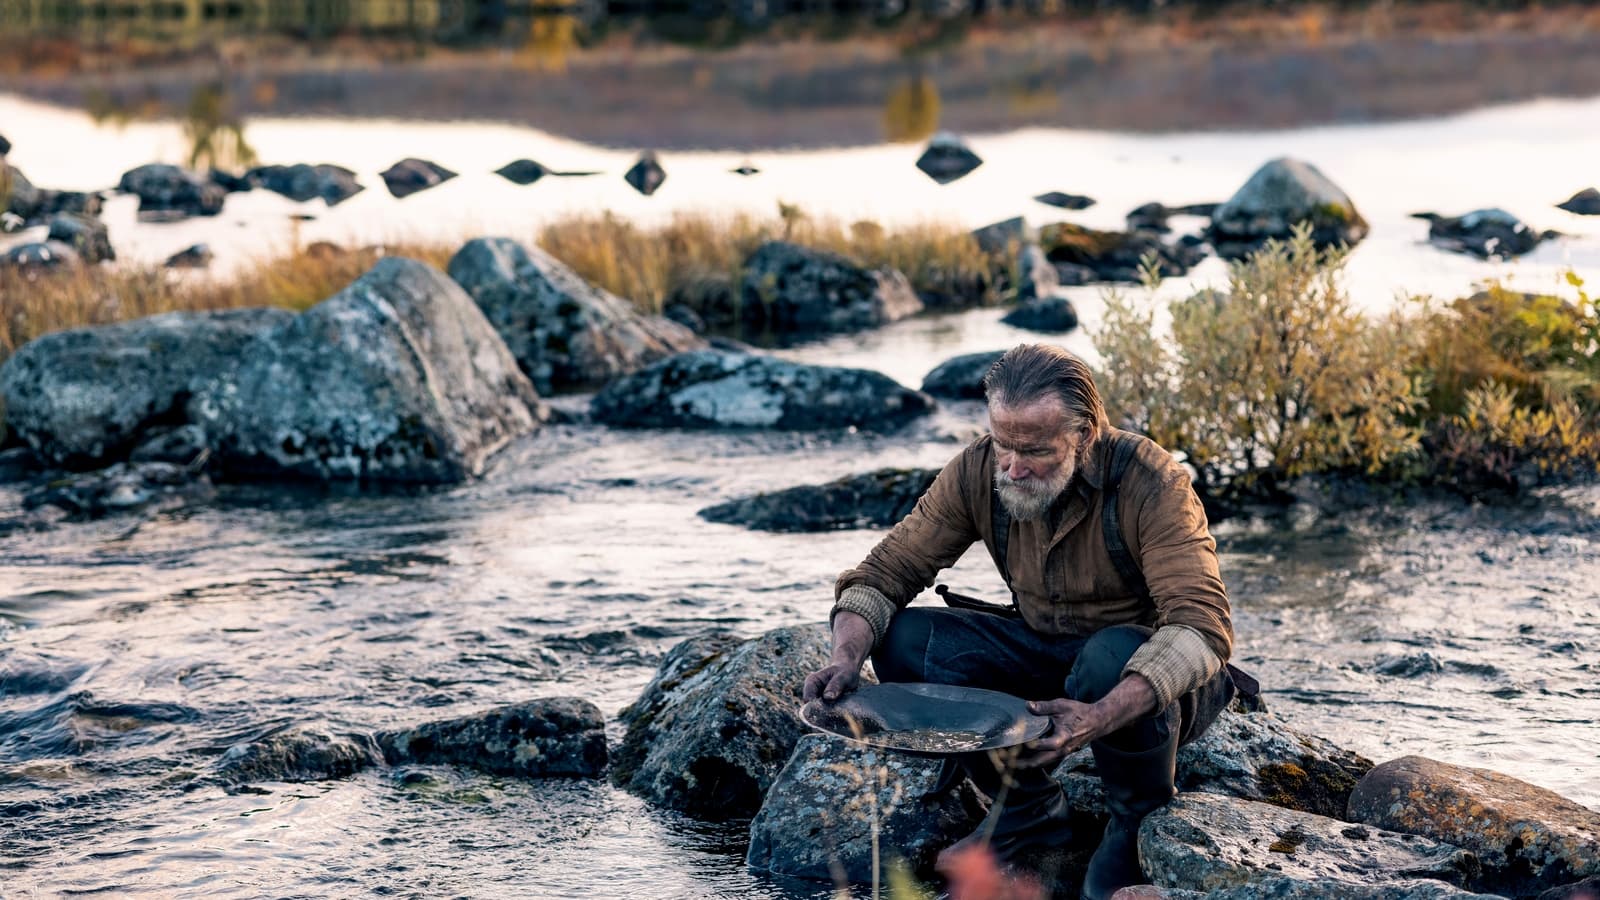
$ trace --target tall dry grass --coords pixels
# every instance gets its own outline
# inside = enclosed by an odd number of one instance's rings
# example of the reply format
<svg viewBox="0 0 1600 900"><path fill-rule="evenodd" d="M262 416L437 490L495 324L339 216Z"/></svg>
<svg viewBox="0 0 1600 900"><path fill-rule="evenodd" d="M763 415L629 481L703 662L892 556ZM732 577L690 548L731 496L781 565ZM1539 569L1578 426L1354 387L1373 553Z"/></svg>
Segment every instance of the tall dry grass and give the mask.
<svg viewBox="0 0 1600 900"><path fill-rule="evenodd" d="M724 291L735 290L743 260L764 241L779 238L840 253L870 267L890 265L905 272L917 290L964 305L998 300L990 263L965 229L930 223L889 230L874 223L814 219L787 205L775 216L684 214L658 226L642 226L608 213L581 215L553 222L539 231L535 241L591 282L633 302L642 312L658 312L674 298L691 301L710 283ZM348 251L323 242L298 246L225 277L169 272L158 266L126 264L90 267L72 272L29 276L0 270L0 362L30 339L56 330L114 322L167 312L270 306L302 310L340 291L385 254L409 256L443 269L464 240L405 241Z"/></svg>

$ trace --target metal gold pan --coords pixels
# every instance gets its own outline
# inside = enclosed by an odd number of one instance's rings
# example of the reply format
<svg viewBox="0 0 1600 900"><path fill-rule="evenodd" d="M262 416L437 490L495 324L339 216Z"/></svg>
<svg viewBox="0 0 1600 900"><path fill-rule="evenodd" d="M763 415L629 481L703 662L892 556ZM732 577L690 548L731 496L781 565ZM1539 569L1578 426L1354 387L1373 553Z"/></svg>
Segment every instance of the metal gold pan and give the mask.
<svg viewBox="0 0 1600 900"><path fill-rule="evenodd" d="M800 707L800 718L810 727L854 741L883 748L915 753L946 754L1005 748L1038 738L1050 727L1049 718L1029 713L1024 700L998 691L928 683L893 683L864 686L836 702L813 700Z"/></svg>

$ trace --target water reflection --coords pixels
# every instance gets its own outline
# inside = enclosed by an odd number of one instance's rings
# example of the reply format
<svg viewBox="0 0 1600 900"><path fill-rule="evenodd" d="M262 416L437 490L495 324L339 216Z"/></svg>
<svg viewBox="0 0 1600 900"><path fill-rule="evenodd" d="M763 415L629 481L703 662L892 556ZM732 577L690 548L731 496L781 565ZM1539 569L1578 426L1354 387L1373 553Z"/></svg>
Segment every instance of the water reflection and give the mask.
<svg viewBox="0 0 1600 900"><path fill-rule="evenodd" d="M189 146L188 167L192 169L237 169L256 164L258 160L256 152L245 138L243 119L233 111L226 89L220 81L198 87L191 97L184 121L183 131Z"/></svg>

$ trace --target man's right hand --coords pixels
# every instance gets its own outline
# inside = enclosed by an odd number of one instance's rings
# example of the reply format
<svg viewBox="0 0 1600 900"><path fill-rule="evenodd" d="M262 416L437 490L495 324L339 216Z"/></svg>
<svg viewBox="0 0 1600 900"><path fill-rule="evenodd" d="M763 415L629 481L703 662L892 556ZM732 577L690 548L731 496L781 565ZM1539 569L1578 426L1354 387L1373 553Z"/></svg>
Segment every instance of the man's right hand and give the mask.
<svg viewBox="0 0 1600 900"><path fill-rule="evenodd" d="M859 684L861 667L872 649L874 637L871 627L865 618L856 613L841 610L834 617L832 629L834 647L831 660L828 665L807 677L803 686L803 700L809 701L819 698L832 702L854 690Z"/></svg>

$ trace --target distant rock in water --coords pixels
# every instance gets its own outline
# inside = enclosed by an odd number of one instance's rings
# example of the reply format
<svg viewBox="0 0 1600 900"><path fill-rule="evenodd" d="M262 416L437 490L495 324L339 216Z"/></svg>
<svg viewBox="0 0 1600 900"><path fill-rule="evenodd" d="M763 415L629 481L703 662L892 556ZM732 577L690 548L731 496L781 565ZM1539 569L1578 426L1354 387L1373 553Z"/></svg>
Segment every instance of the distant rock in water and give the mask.
<svg viewBox="0 0 1600 900"><path fill-rule="evenodd" d="M407 158L394 164L380 174L391 194L397 198L403 198L415 193L434 187L456 177L458 173L430 161L414 158Z"/></svg>
<svg viewBox="0 0 1600 900"><path fill-rule="evenodd" d="M100 219L68 213L58 213L50 220L47 242L59 242L72 247L83 262L91 264L116 260L116 254L110 240L107 227Z"/></svg>
<svg viewBox="0 0 1600 900"><path fill-rule="evenodd" d="M690 638L669 651L637 701L619 716L628 733L613 755L612 779L620 786L653 802L703 819L722 820L755 814L806 727L796 717L804 677L826 665L831 653L831 639L824 625L784 627L746 641L722 634Z"/></svg>
<svg viewBox="0 0 1600 900"><path fill-rule="evenodd" d="M1475 853L1485 868L1484 885L1509 894L1525 895L1600 874L1600 814L1551 792L1495 771L1452 765L1413 755L1378 765L1361 780L1350 797L1349 814L1353 820L1373 826L1416 835L1462 847Z"/></svg>
<svg viewBox="0 0 1600 900"><path fill-rule="evenodd" d="M99 518L110 514L131 512L152 507L169 510L210 499L216 494L208 477L185 466L164 462L133 462L115 464L102 470L74 475L57 480L25 496L23 505L30 510L49 504L81 518Z"/></svg>
<svg viewBox="0 0 1600 900"><path fill-rule="evenodd" d="M936 404L930 396L903 387L882 374L867 370L806 365L760 355L718 350L683 353L610 383L592 402L594 420L617 427L714 429L721 428L767 428L802 431L854 427L871 430L889 430L930 412Z"/></svg>
<svg viewBox="0 0 1600 900"><path fill-rule="evenodd" d="M854 744L832 735L810 734L801 738L752 822L746 863L755 870L793 877L829 882L840 872L850 883L870 882L873 876L874 835L881 851L897 856L917 872L930 871L936 853L977 826L982 807L967 801L971 791L950 790L939 782L942 765L939 757L906 754Z"/></svg>
<svg viewBox="0 0 1600 900"><path fill-rule="evenodd" d="M1266 163L1228 200L1214 210L1208 236L1220 255L1229 259L1243 258L1269 239L1288 240L1296 224L1310 223L1312 241L1319 246L1345 245L1354 246L1367 235L1369 227L1347 194L1311 163L1289 158L1279 158Z"/></svg>
<svg viewBox="0 0 1600 900"><path fill-rule="evenodd" d="M748 327L787 333L849 332L878 326L921 312L924 306L903 274L893 269L868 270L837 254L774 240L757 248L745 262L741 289L744 321Z"/></svg>
<svg viewBox="0 0 1600 900"><path fill-rule="evenodd" d="M1152 255L1163 275L1182 275L1205 258L1203 243L1198 238L1186 237L1175 242L1164 241L1159 234L1147 231L1118 232L1093 229L1069 223L1058 223L1040 228L1040 245L1052 263L1086 267L1103 281L1139 282L1141 261Z"/></svg>
<svg viewBox="0 0 1600 900"><path fill-rule="evenodd" d="M688 329L664 317L639 315L631 304L587 282L555 258L536 247L528 247L506 238L475 239L462 247L449 262L448 273L471 296L539 392L547 393L598 385L679 352L706 347L706 342Z"/></svg>
<svg viewBox="0 0 1600 900"><path fill-rule="evenodd" d="M0 392L8 427L49 463L81 469L121 459L151 425L183 420L185 400L219 377L226 378L238 361L243 347L257 336L295 317L282 309L247 309L197 313L174 313L47 334L24 345L0 367Z"/></svg>
<svg viewBox="0 0 1600 900"><path fill-rule="evenodd" d="M747 162L734 169L730 170L732 173L747 177L760 173L760 169Z"/></svg>
<svg viewBox="0 0 1600 900"><path fill-rule="evenodd" d="M1595 216L1600 216L1600 190L1592 187L1576 192L1571 198L1556 207L1578 215Z"/></svg>
<svg viewBox="0 0 1600 900"><path fill-rule="evenodd" d="M1459 886L1470 883L1480 872L1474 855L1457 847L1374 828L1354 827L1341 821L1241 799L1199 792L1182 794L1144 820L1138 840L1140 862L1147 876L1157 884L1207 891L1236 887L1261 878L1263 873L1311 882L1325 877L1348 883L1379 885L1406 878L1429 878Z"/></svg>
<svg viewBox="0 0 1600 900"><path fill-rule="evenodd" d="M7 232L40 224L56 213L71 213L96 217L102 210L103 201L100 193L90 192L60 191L36 187L16 168L0 158L0 196L5 204L0 210L0 224L4 224Z"/></svg>
<svg viewBox="0 0 1600 900"><path fill-rule="evenodd" d="M597 777L608 765L603 715L592 703L576 698L547 698L496 708L479 714L430 723L399 731L381 733L375 738L388 764L445 764L465 766L493 774L527 777Z"/></svg>
<svg viewBox="0 0 1600 900"><path fill-rule="evenodd" d="M502 341L469 296L443 273L414 260L388 256L338 294L250 342L241 351L233 374L205 386L189 404L190 420L206 428L225 471L262 474L292 474L324 480L352 479L423 483L453 483L482 474L489 457L512 440L536 429L544 414L542 403Z"/></svg>
<svg viewBox="0 0 1600 900"><path fill-rule="evenodd" d="M1537 232L1510 213L1498 208L1477 210L1458 217L1443 216L1429 212L1412 214L1414 218L1430 222L1429 241L1440 249L1477 256L1483 259L1499 258L1508 259L1530 252L1545 240L1558 236L1555 231Z"/></svg>
<svg viewBox="0 0 1600 900"><path fill-rule="evenodd" d="M201 216L217 216L222 210L228 190L222 186L213 182L205 175L168 164L146 164L124 173L119 181L118 191L139 197L139 214L147 216L153 213L176 213L178 217Z"/></svg>
<svg viewBox="0 0 1600 900"><path fill-rule="evenodd" d="M1034 197L1034 201L1047 205L1073 211L1086 209L1094 205L1096 201L1088 196L1065 193L1058 191L1051 191Z"/></svg>
<svg viewBox="0 0 1600 900"><path fill-rule="evenodd" d="M653 195L665 181L666 175L654 152L644 152L624 176L624 180L642 195L649 196Z"/></svg>
<svg viewBox="0 0 1600 900"><path fill-rule="evenodd" d="M196 243L168 257L163 266L169 268L182 268L187 269L208 267L214 261L214 254L207 243Z"/></svg>
<svg viewBox="0 0 1600 900"><path fill-rule="evenodd" d="M535 161L527 159L518 159L496 170L496 174L516 184L525 186L536 182L543 177L552 173L543 165Z"/></svg>
<svg viewBox="0 0 1600 900"><path fill-rule="evenodd" d="M357 182L353 170L330 164L296 164L291 166L278 165L262 166L251 169L245 176L254 184L298 202L305 202L321 197L329 207L336 206L365 189Z"/></svg>
<svg viewBox="0 0 1600 900"><path fill-rule="evenodd" d="M1078 327L1079 321L1074 305L1069 299L1059 296L1047 296L1025 302L1004 316L1001 321L1011 326L1043 333L1056 334L1068 332Z"/></svg>
<svg viewBox="0 0 1600 900"><path fill-rule="evenodd" d="M985 398L982 382L989 370L1005 351L999 350L960 355L945 361L928 373L923 380L921 390L938 398L981 400Z"/></svg>
<svg viewBox="0 0 1600 900"><path fill-rule="evenodd" d="M908 513L938 474L937 469L902 469L884 468L870 473L843 478L821 485L801 486L731 501L703 509L698 514L711 522L740 525L759 530L783 532L810 532L827 530L892 526Z"/></svg>
<svg viewBox="0 0 1600 900"><path fill-rule="evenodd" d="M923 153L916 162L916 167L939 184L947 184L966 176L982 165L982 159L953 134L942 132L933 136Z"/></svg>
<svg viewBox="0 0 1600 900"><path fill-rule="evenodd" d="M1125 218L1128 230L1133 231L1145 230L1164 233L1170 231L1171 227L1168 221L1169 217L1182 215L1209 218L1213 215L1220 204L1212 203L1193 204L1179 207L1168 207L1158 202L1152 202L1137 207L1129 212Z"/></svg>

